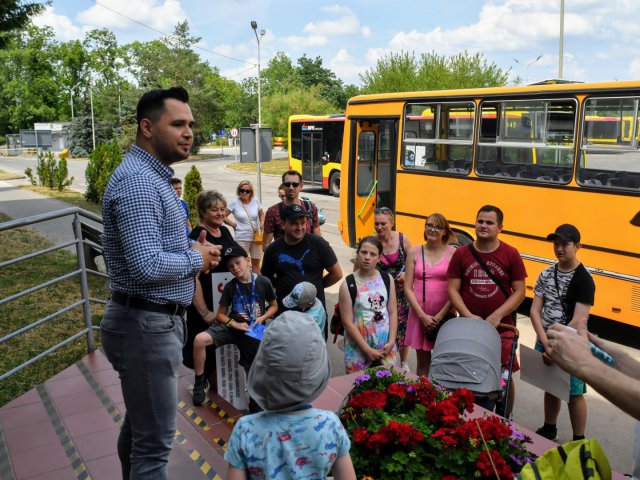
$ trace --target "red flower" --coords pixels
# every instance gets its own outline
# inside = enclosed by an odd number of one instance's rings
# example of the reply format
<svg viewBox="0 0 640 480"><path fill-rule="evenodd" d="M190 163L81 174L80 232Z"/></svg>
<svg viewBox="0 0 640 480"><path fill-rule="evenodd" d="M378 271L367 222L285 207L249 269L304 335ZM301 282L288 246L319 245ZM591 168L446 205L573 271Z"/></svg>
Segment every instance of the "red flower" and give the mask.
<svg viewBox="0 0 640 480"><path fill-rule="evenodd" d="M455 403L449 399L437 402L436 402L427 408L426 415L428 419L435 423L440 423L446 425L454 425L460 421L460 413Z"/></svg>
<svg viewBox="0 0 640 480"><path fill-rule="evenodd" d="M450 398L455 402L459 404L465 410L469 412L473 412L474 406L475 395L470 390L464 389L456 389L452 394Z"/></svg>
<svg viewBox="0 0 640 480"><path fill-rule="evenodd" d="M510 437L512 433L511 427L503 422L499 417L492 415L481 419L477 419L478 425L476 425L476 431L479 426L482 431L485 441L505 439Z"/></svg>
<svg viewBox="0 0 640 480"><path fill-rule="evenodd" d="M352 435L355 442L355 443L359 444L363 444L367 442L369 437L369 432L364 428L359 428L355 430L354 430Z"/></svg>
<svg viewBox="0 0 640 480"><path fill-rule="evenodd" d="M443 427L437 430L432 434L431 433L431 437L441 442L443 447L445 449L457 446L459 442L456 437L456 433L455 429Z"/></svg>
<svg viewBox="0 0 640 480"><path fill-rule="evenodd" d="M381 409L386 405L387 399L386 393L377 391L367 390L367 391L354 395L347 403L346 407L361 410L366 408Z"/></svg>
<svg viewBox="0 0 640 480"><path fill-rule="evenodd" d="M404 398L406 395L406 386L397 384L398 383L391 383L387 388L387 393L392 396L395 396Z"/></svg>
<svg viewBox="0 0 640 480"><path fill-rule="evenodd" d="M442 477L441 480L459 480L457 476L453 475L451 475L447 474Z"/></svg>
<svg viewBox="0 0 640 480"><path fill-rule="evenodd" d="M500 479L512 479L514 475L510 468L497 450L491 450L489 454L485 449L479 455L476 465L482 476L483 477L495 478L494 465Z"/></svg>
<svg viewBox="0 0 640 480"><path fill-rule="evenodd" d="M389 440L385 434L384 429L382 429L370 436L367 444L368 448L372 449L376 449L382 446L387 444Z"/></svg>

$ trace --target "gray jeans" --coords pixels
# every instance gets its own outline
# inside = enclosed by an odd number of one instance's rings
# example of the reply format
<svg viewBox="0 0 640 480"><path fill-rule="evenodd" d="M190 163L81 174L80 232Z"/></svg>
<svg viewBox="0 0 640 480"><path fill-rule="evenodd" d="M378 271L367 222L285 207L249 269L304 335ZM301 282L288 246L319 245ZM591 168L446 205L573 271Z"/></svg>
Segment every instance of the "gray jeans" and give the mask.
<svg viewBox="0 0 640 480"><path fill-rule="evenodd" d="M184 320L181 316L136 309L120 305L110 301L105 310L101 324L102 345L108 359L119 374L126 410L118 441L118 453L122 465L123 479L168 479L167 465L176 428L177 384L177 371L182 359L182 348L186 338Z"/></svg>

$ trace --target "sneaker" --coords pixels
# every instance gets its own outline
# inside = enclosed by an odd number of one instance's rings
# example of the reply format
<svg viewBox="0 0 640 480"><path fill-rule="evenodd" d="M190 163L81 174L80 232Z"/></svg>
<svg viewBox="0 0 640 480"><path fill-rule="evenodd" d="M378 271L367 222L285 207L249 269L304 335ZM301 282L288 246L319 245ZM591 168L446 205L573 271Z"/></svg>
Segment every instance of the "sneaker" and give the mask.
<svg viewBox="0 0 640 480"><path fill-rule="evenodd" d="M203 404L206 398L206 395L209 390L209 383L204 375L196 378L193 389L193 402L194 406L199 406Z"/></svg>
<svg viewBox="0 0 640 480"><path fill-rule="evenodd" d="M537 429L535 433L554 442L558 440L557 428L555 427L549 427L545 425Z"/></svg>
<svg viewBox="0 0 640 480"><path fill-rule="evenodd" d="M410 372L410 368L407 362L402 362L401 364L401 368L405 370L406 372Z"/></svg>

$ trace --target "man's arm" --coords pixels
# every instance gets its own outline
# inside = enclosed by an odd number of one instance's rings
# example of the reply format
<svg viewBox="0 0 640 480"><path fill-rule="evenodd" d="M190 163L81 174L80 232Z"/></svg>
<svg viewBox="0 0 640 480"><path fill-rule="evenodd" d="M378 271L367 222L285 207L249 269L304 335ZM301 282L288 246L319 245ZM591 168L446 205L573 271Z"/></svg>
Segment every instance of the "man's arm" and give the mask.
<svg viewBox="0 0 640 480"><path fill-rule="evenodd" d="M273 233L264 231L263 237L262 248L263 252L266 252L267 249L272 242L273 238Z"/></svg>
<svg viewBox="0 0 640 480"><path fill-rule="evenodd" d="M311 220L311 224L312 228L311 229L312 233L318 236L322 236L322 234L320 226L318 213L318 209L317 205L313 202L311 202L312 216Z"/></svg>
<svg viewBox="0 0 640 480"><path fill-rule="evenodd" d="M338 262L327 269L328 274L323 277L323 288L327 288L337 283L342 277L342 271L340 266Z"/></svg>
<svg viewBox="0 0 640 480"><path fill-rule="evenodd" d="M557 324L550 327L547 333L549 340L551 357L562 369L582 379L615 405L636 419L640 420L640 372L640 363L611 343L587 333L586 320L583 318L576 322L578 334ZM615 358L615 368L610 367L593 356L588 343L588 339Z"/></svg>
<svg viewBox="0 0 640 480"><path fill-rule="evenodd" d="M524 299L525 295L525 281L523 280L512 281L511 286L513 293L507 298L505 302L487 317L486 320L495 327L497 327L503 318L517 309Z"/></svg>
<svg viewBox="0 0 640 480"><path fill-rule="evenodd" d="M483 319L478 316L473 314L467 307L464 302L460 294L462 282L461 278L448 278L448 290L449 298L457 312L459 313L461 317Z"/></svg>

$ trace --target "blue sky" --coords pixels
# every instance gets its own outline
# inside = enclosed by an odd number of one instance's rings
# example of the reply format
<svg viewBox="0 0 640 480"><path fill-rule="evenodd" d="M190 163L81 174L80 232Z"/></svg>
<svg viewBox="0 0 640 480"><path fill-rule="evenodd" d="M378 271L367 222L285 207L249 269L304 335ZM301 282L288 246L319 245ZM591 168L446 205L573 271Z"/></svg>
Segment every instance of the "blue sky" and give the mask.
<svg viewBox="0 0 640 480"><path fill-rule="evenodd" d="M115 33L120 43L151 40L162 36L160 32L171 33L177 22L187 18L193 35L202 37L200 55L226 77L236 80L257 75L257 42L249 22L254 19L266 33L261 42L261 63L264 67L277 51L286 52L294 61L304 54L312 58L322 57L324 66L330 68L346 83L360 84L359 75L375 65L376 60L390 52L408 51L418 54L431 51L450 56L464 50L483 53L486 59L529 82L558 77L560 0L458 0L450 2L439 0L346 0L335 2L299 0L54 0L46 13L36 19L36 24L53 26L60 40L82 38L84 33L93 28L108 28ZM640 15L640 0L565 0L564 51L564 78L583 81L640 79L640 37L637 26Z"/></svg>

